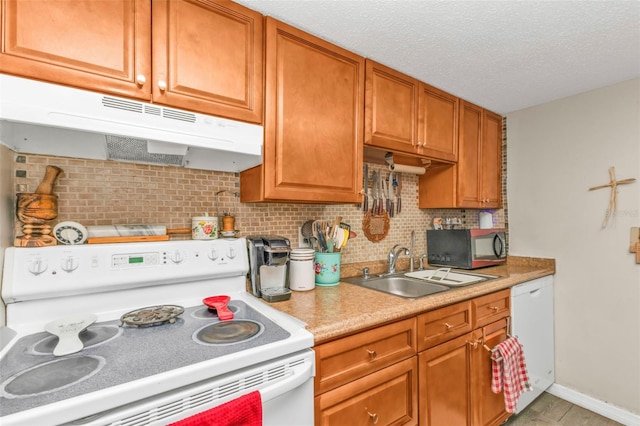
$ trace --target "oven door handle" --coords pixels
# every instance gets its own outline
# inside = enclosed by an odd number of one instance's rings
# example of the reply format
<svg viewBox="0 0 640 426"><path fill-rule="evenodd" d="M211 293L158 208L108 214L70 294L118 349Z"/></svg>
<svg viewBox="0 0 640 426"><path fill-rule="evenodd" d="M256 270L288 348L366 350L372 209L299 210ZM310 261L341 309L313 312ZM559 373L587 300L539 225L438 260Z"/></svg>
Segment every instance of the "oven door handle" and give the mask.
<svg viewBox="0 0 640 426"><path fill-rule="evenodd" d="M263 402L268 401L288 392L298 387L303 384L308 380L313 377L313 362L305 360L303 363L293 368L293 373L286 379L273 384L259 390Z"/></svg>

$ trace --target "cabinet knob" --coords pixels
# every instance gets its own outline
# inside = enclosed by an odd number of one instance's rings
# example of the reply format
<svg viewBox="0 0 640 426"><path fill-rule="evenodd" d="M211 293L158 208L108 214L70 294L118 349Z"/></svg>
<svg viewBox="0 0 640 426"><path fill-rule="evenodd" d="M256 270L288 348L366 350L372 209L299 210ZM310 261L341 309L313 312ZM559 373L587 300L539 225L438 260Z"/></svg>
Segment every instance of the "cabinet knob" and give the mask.
<svg viewBox="0 0 640 426"><path fill-rule="evenodd" d="M167 83L163 80L159 80L158 83L158 87L161 91L165 91L167 87Z"/></svg>
<svg viewBox="0 0 640 426"><path fill-rule="evenodd" d="M367 414L369 415L370 419L371 420L373 424L377 424L377 423L379 420L377 413L372 413L367 410Z"/></svg>
<svg viewBox="0 0 640 426"><path fill-rule="evenodd" d="M144 74L138 74L136 77L136 82L139 86L143 86L146 82L146 78Z"/></svg>
<svg viewBox="0 0 640 426"><path fill-rule="evenodd" d="M494 306L490 306L489 309L494 313L499 311L499 307Z"/></svg>
<svg viewBox="0 0 640 426"><path fill-rule="evenodd" d="M451 330L453 327L454 326L450 324L445 322L445 323L442 324L446 327L447 330Z"/></svg>
<svg viewBox="0 0 640 426"><path fill-rule="evenodd" d="M375 360L375 359L377 356L377 352L374 350L368 350L368 349L366 350L369 355L371 361Z"/></svg>

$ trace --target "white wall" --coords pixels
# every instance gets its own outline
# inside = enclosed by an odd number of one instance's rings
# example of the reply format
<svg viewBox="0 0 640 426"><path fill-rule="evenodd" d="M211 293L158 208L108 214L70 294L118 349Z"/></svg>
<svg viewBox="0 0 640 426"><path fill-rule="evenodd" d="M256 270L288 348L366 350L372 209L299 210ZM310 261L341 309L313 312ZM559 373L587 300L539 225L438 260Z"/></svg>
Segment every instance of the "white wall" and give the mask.
<svg viewBox="0 0 640 426"><path fill-rule="evenodd" d="M555 279L555 307L556 383L634 413L640 414L640 265L635 263L635 255L628 252L631 226L640 226L640 78L512 113L507 115L508 199L511 255L555 258L557 267ZM610 196L609 188L588 192L589 187L609 183L609 166L615 166L617 179L636 178L636 182L618 188L618 211L605 230L601 226Z"/></svg>

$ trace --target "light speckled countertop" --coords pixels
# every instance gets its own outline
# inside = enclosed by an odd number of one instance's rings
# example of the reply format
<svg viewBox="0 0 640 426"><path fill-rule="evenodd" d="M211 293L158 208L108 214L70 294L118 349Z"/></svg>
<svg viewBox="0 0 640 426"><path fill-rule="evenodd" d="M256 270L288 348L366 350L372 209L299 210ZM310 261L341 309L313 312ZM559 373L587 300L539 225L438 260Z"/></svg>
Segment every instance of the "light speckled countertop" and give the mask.
<svg viewBox="0 0 640 426"><path fill-rule="evenodd" d="M509 257L506 265L480 269L475 272L483 274L498 275L500 278L411 300L343 282L334 287L322 287L316 286L314 290L303 292L293 292L290 300L268 304L307 323L307 329L313 334L316 345L386 323L405 318L440 307L500 290L528 281L555 273L555 261L551 259L516 257ZM356 269L347 267L342 272L342 276L353 276Z"/></svg>

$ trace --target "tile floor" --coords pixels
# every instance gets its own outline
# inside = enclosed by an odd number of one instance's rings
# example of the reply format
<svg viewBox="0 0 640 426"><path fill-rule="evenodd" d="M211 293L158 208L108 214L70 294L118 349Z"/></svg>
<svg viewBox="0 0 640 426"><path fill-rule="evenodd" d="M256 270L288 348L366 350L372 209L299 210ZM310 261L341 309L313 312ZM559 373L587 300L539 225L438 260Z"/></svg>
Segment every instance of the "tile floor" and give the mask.
<svg viewBox="0 0 640 426"><path fill-rule="evenodd" d="M511 417L503 426L615 426L621 424L554 396L545 392L530 404L527 408L517 415Z"/></svg>

